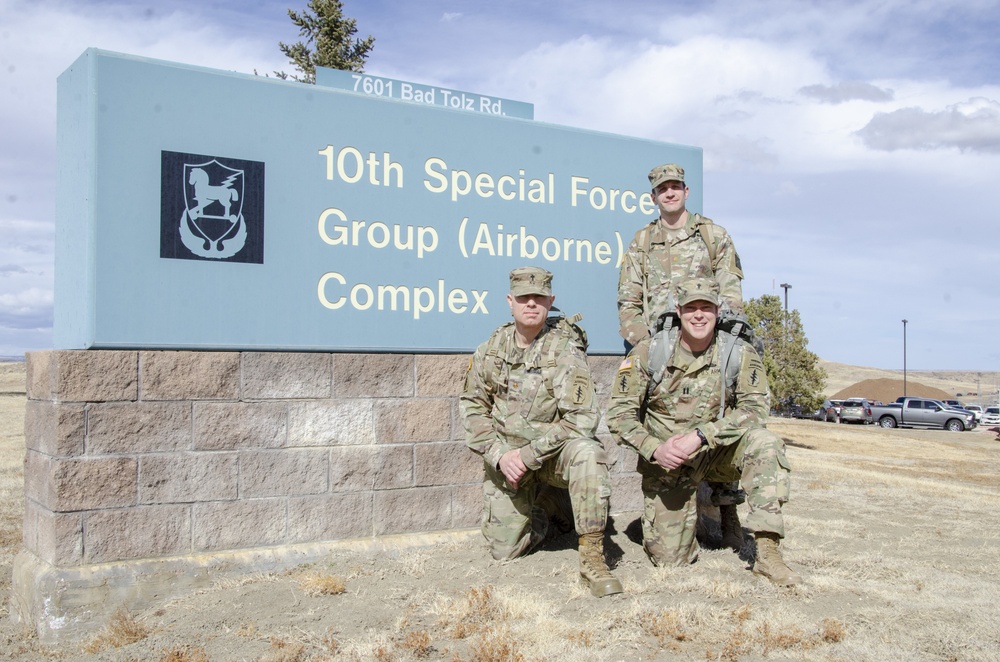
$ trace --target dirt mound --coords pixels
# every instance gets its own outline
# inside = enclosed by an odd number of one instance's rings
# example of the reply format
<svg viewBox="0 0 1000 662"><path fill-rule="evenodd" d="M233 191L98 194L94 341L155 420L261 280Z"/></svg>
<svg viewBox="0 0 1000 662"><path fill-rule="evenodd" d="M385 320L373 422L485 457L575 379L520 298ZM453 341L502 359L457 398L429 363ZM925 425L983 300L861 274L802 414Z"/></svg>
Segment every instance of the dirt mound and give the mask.
<svg viewBox="0 0 1000 662"><path fill-rule="evenodd" d="M904 393L903 380L881 378L863 380L845 388L830 396L831 399L843 399L851 397L864 397L871 401L893 402ZM943 390L907 380L906 385L906 395L935 399L952 399L954 396Z"/></svg>

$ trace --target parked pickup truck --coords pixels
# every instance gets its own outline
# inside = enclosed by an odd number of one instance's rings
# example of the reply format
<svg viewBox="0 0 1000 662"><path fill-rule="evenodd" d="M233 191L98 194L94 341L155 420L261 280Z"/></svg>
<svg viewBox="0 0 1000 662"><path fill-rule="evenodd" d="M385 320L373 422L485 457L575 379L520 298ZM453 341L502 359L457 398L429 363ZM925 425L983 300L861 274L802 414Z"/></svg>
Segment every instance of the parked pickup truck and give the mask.
<svg viewBox="0 0 1000 662"><path fill-rule="evenodd" d="M975 428L975 420L971 412L949 408L939 401L924 398L904 397L888 405L871 407L873 419L883 428L909 427L934 428L942 428L953 431L960 431Z"/></svg>

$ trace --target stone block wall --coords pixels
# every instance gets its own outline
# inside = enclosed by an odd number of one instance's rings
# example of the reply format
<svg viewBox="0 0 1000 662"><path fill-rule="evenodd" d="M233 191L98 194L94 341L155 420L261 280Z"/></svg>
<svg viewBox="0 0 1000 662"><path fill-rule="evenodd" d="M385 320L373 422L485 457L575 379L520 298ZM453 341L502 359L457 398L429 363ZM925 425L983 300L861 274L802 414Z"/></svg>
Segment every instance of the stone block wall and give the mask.
<svg viewBox="0 0 1000 662"><path fill-rule="evenodd" d="M155 351L56 351L27 354L27 385L24 548L38 560L53 568L77 568L89 565L478 527L481 508L481 460L464 446L458 400L469 356L453 355ZM602 424L601 438L615 459L612 512L637 511L641 502L634 453L616 448ZM590 357L602 403L606 403L611 379L620 357Z"/></svg>

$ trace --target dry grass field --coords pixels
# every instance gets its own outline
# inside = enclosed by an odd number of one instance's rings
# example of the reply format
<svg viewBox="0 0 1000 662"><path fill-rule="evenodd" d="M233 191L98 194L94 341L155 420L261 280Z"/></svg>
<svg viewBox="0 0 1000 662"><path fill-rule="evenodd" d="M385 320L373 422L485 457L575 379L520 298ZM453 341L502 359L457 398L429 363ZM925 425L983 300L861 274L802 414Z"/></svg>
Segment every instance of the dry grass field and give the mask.
<svg viewBox="0 0 1000 662"><path fill-rule="evenodd" d="M786 439L793 468L793 497L787 508L786 559L804 575L804 584L789 590L775 587L748 572L749 544L739 556L725 550L703 550L698 563L683 568L653 569L639 547L635 515L615 517L609 548L626 593L597 601L576 583L576 544L571 535L549 541L530 556L507 564L490 560L476 533L457 533L437 545L364 552L346 547L323 561L285 573L220 582L210 590L178 598L142 613L119 612L103 632L81 645L47 648L0 613L0 655L13 660L294 661L323 660L530 662L537 660L1000 660L1000 486L1000 443L993 432L906 431L777 419L769 425ZM8 589L11 560L20 544L24 396L0 396L0 576Z"/></svg>

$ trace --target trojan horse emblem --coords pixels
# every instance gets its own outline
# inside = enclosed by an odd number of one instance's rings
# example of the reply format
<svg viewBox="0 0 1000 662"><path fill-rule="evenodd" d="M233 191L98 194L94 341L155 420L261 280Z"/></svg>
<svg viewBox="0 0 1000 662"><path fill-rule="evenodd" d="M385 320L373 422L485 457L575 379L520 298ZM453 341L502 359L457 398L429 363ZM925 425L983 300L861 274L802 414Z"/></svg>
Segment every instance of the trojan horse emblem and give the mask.
<svg viewBox="0 0 1000 662"><path fill-rule="evenodd" d="M247 237L247 228L242 213L244 182L244 171L230 168L214 160L200 164L184 164L184 188L185 210L180 221L179 233L183 243L193 253L202 257L220 259L231 257L244 247Z"/></svg>

